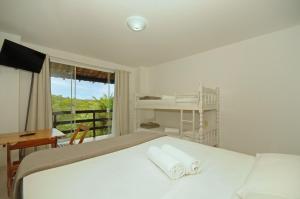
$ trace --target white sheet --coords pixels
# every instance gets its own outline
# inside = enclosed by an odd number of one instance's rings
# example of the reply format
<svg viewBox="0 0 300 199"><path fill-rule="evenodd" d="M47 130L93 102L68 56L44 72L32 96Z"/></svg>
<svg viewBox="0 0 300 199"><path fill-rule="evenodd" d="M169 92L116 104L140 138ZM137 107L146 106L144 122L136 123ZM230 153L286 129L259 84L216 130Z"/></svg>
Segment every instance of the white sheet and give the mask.
<svg viewBox="0 0 300 199"><path fill-rule="evenodd" d="M82 199L86 198L93 199L181 199L231 199L236 191L244 182L251 169L254 162L254 157L234 152L206 146L191 142L170 137L163 137L140 145L116 152L64 166L39 172L25 177L23 181L23 187L24 199L51 199L55 198L68 199ZM188 153L201 161L202 165L202 170L200 174L187 176L177 180L171 180L157 167L148 159L146 153L149 146L154 145L161 147L164 144L170 144Z"/></svg>

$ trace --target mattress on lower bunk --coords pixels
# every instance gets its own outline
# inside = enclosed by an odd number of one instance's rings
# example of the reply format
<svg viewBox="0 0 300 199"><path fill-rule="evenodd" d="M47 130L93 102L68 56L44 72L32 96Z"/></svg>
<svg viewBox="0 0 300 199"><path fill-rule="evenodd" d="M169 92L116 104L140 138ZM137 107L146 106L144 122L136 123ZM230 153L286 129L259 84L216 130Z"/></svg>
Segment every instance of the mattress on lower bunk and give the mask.
<svg viewBox="0 0 300 199"><path fill-rule="evenodd" d="M220 199L230 199L235 196L235 191L243 184L253 165L255 157L243 154L203 145L170 137L163 137L132 147L108 154L66 165L51 169L38 172L25 177L23 180L23 199L51 199L55 197L63 199L81 199L85 198L94 199L141 199L182 199L186 198L193 199L199 198ZM202 168L202 172L197 175L186 176L177 180L171 180L156 166L147 158L146 153L147 149L152 145L161 146L166 143L174 146L188 153L201 161Z"/></svg>

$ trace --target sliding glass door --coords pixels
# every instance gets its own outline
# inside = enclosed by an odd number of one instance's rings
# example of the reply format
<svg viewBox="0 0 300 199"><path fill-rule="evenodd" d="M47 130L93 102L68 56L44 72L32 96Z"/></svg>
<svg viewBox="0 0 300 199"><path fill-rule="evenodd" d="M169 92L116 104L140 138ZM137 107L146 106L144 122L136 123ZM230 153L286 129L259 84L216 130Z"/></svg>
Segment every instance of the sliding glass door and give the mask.
<svg viewBox="0 0 300 199"><path fill-rule="evenodd" d="M107 72L62 64L52 62L50 65L51 81L52 104L53 114L53 126L67 134L70 137L80 122L87 125L91 128L86 137L94 137L109 134L111 133L114 86L114 73Z"/></svg>

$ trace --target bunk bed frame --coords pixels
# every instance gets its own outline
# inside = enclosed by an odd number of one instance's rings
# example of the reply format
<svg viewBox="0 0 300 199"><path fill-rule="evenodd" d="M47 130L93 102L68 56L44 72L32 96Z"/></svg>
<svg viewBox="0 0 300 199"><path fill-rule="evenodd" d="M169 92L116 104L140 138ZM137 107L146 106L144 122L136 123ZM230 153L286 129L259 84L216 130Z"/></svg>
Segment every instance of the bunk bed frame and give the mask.
<svg viewBox="0 0 300 199"><path fill-rule="evenodd" d="M139 112L143 110L178 110L180 114L179 133L170 133L170 136L174 136L208 145L213 146L219 146L219 88L212 89L200 86L198 91L194 93L190 94L177 94L170 96L161 95L157 95L153 96L153 100L151 97L145 98L145 96L137 93L135 97L135 132L152 131L165 132L161 129L144 129L140 128L141 118ZM204 113L208 111L215 111L215 115L213 128L208 128L206 122ZM184 118L184 113L191 112L192 116L192 120L188 120ZM191 130L184 129L184 125L189 124L191 125ZM199 118L196 122L196 114L199 114Z"/></svg>

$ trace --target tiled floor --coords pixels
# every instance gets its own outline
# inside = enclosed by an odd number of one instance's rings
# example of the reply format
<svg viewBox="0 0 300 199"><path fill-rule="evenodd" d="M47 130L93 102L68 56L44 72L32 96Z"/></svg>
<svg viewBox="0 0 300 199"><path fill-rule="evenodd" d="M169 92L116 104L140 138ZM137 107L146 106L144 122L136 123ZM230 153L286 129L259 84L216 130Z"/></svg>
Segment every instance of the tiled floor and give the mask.
<svg viewBox="0 0 300 199"><path fill-rule="evenodd" d="M6 180L6 167L2 166L1 168L0 166L0 177L1 175L0 180L0 199L9 199L7 195Z"/></svg>

